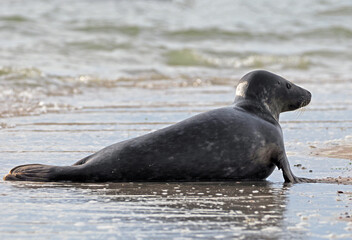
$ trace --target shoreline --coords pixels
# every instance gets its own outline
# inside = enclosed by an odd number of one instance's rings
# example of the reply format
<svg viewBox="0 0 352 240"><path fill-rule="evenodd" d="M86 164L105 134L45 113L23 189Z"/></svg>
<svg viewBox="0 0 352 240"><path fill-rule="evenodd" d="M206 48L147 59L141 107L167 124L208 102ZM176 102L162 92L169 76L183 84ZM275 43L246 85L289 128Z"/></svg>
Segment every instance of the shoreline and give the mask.
<svg viewBox="0 0 352 240"><path fill-rule="evenodd" d="M313 155L316 157L322 157L335 158L346 159L352 161L352 143L346 143L342 145L329 146L325 148L318 148L311 152L311 155ZM322 179L318 179L318 182L327 183L334 183L348 185L352 185L352 176L350 177L340 177L342 176L335 178L330 177Z"/></svg>

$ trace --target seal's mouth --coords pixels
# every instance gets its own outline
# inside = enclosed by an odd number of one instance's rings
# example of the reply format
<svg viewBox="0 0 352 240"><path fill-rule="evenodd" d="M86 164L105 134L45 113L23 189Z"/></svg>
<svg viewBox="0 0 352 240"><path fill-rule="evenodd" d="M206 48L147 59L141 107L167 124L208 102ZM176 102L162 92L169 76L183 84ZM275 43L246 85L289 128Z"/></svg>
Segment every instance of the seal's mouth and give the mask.
<svg viewBox="0 0 352 240"><path fill-rule="evenodd" d="M290 111L295 110L306 106L310 103L311 99L311 95L307 96L309 97L302 97L298 100L300 101L294 102L296 103L290 104L288 107Z"/></svg>
<svg viewBox="0 0 352 240"><path fill-rule="evenodd" d="M311 100L311 98L310 98L303 100L300 107L299 108L307 106L310 102Z"/></svg>

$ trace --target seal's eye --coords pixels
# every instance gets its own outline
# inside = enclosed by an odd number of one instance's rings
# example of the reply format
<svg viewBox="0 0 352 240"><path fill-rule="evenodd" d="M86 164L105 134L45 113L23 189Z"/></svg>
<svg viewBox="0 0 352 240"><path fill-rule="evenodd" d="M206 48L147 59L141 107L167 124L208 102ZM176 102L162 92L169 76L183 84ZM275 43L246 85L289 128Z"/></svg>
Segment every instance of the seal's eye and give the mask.
<svg viewBox="0 0 352 240"><path fill-rule="evenodd" d="M290 83L287 83L286 86L289 90L291 87L292 87Z"/></svg>

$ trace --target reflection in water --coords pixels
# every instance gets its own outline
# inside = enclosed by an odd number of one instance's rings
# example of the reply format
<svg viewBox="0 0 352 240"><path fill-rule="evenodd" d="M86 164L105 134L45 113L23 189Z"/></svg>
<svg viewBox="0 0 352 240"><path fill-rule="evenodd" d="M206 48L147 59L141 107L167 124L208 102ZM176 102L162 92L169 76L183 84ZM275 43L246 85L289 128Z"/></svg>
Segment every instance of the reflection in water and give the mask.
<svg viewBox="0 0 352 240"><path fill-rule="evenodd" d="M287 200L285 194L287 188L265 182L218 183L116 183L94 184L66 183L36 183L14 184L15 189L21 188L19 192L26 190L34 191L33 205L39 197L42 205L64 203L65 206L59 205L66 213L62 220L58 220L57 225L66 224L80 216L75 225L81 229L81 234L86 236L92 229L109 230L101 232L105 238L110 233L127 236L155 238L178 237L215 237L220 238L241 237L247 239L263 238L278 239L285 235L283 225L283 219Z"/></svg>

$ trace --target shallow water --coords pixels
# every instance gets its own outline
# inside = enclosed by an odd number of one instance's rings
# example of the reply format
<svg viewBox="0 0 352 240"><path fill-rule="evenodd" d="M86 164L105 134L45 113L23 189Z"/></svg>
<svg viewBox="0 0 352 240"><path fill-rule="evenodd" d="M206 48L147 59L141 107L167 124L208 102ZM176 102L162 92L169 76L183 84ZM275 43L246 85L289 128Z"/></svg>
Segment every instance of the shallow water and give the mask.
<svg viewBox="0 0 352 240"><path fill-rule="evenodd" d="M345 217L347 196L335 193L336 187L332 185L320 185L320 189L327 192L318 194L311 191L310 185L297 185L290 187L285 187L278 183L256 182L246 182L244 183L124 183L90 184L63 184L57 183L41 184L33 183L21 184L13 183L10 191L2 196L2 211L9 212L5 209L11 208L12 215L4 215L7 222L1 225L2 237L9 238L15 236L19 238L32 238L41 239L47 237L77 239L87 238L92 239L154 239L179 238L190 239L207 238L278 239L299 239L331 237L338 232L338 237L348 238L352 226L348 222L332 220L341 216ZM347 186L340 186L339 190L346 190ZM17 198L20 192L26 198ZM10 203L5 201L11 199ZM316 208L318 204L321 208Z"/></svg>
<svg viewBox="0 0 352 240"><path fill-rule="evenodd" d="M237 80L245 73L253 69L262 68L275 72L311 91L313 96L311 104L302 111L281 114L280 120L284 133L286 148L293 171L296 175L310 178L339 177L351 177L351 160L318 154L320 149L347 146L352 143L352 96L351 62L352 4L348 1L253 1L246 3L238 1L90 1L2 1L0 9L0 176L4 175L14 166L27 163L40 163L62 165L70 164L110 144L159 129L201 112L232 104ZM219 183L111 183L93 184L0 182L0 239L199 239L208 238L231 239L314 239L329 238L352 239L352 191L350 185L326 184L308 184L284 185L280 170L276 170L265 182Z"/></svg>

